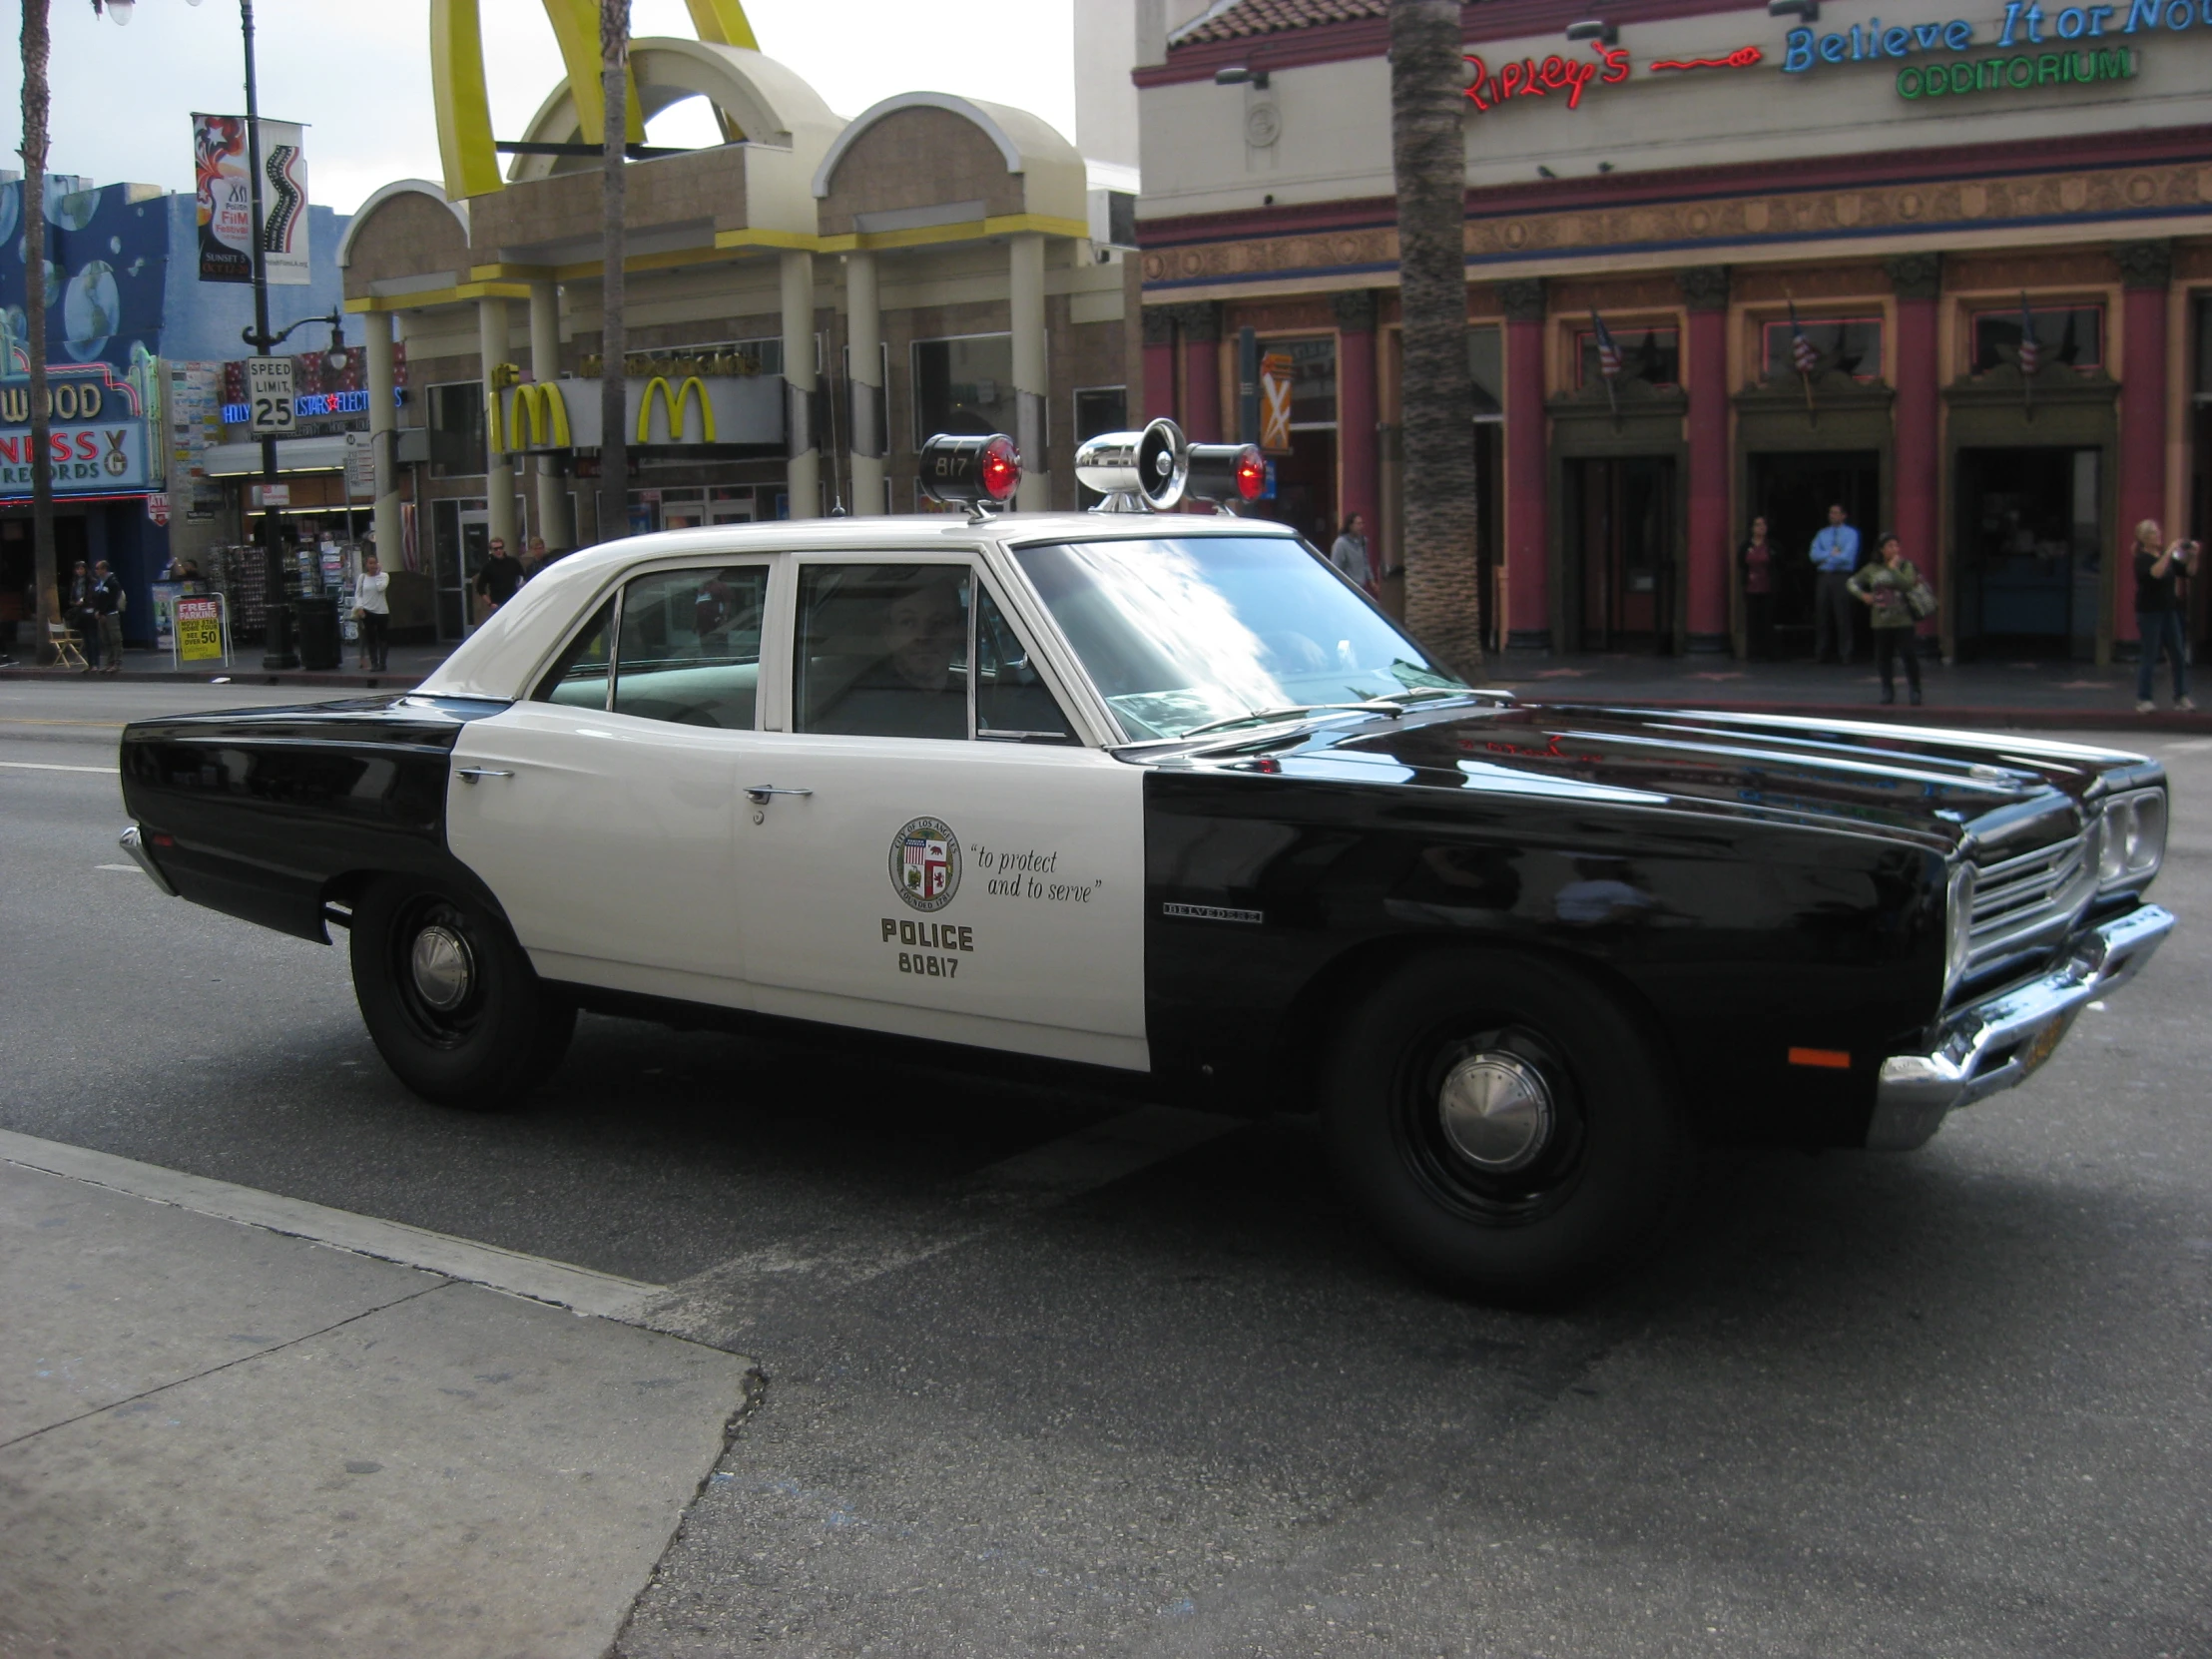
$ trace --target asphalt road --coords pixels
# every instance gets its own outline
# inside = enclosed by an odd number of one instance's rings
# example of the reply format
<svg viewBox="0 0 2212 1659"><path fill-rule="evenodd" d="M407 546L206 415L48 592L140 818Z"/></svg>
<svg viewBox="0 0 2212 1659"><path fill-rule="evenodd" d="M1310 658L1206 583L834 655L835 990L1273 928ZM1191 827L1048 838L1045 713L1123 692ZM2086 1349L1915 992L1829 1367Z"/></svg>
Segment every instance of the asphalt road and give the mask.
<svg viewBox="0 0 2212 1659"><path fill-rule="evenodd" d="M341 952L277 937L159 896L117 853L118 793L110 767L116 722L134 713L270 697L229 688L22 685L0 695L0 1126L669 1286L659 1326L756 1357L768 1385L636 1603L623 1655L1133 1653L2212 1655L2212 1036L2201 1013L2212 918L2212 739L2154 743L2176 778L2177 830L2159 894L2184 924L2143 978L2091 1014L2030 1085L1961 1116L1919 1155L1714 1155L1685 1231L1630 1282L1570 1315L1534 1318L1452 1303L1405 1280L1343 1211L1304 1121L1227 1128L1151 1123L1123 1102L872 1062L832 1052L586 1018L569 1061L527 1112L486 1119L426 1107L385 1075L357 1021Z"/></svg>

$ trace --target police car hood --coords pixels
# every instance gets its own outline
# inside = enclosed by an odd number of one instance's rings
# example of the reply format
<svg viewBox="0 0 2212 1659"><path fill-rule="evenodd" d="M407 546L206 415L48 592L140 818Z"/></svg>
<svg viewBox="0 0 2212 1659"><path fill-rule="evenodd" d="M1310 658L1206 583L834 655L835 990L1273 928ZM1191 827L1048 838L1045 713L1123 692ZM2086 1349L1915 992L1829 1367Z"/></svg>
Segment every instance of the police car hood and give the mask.
<svg viewBox="0 0 2212 1659"><path fill-rule="evenodd" d="M2080 802L2105 779L2157 783L2163 770L2137 755L2008 735L1782 717L1576 704L1503 703L1480 710L1409 710L1403 719L1366 718L1317 724L1301 740L1259 756L1258 745L1230 763L1297 775L1474 792L1708 811L1718 815L1823 822L1907 837L1947 849L1966 838L2024 848L2075 832Z"/></svg>

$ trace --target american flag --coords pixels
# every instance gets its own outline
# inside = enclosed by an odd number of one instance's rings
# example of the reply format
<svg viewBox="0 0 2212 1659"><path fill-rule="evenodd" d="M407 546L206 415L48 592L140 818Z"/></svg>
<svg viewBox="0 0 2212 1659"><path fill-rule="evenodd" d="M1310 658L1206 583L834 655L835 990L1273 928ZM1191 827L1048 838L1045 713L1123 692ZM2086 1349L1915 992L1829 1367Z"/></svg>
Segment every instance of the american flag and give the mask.
<svg viewBox="0 0 2212 1659"><path fill-rule="evenodd" d="M1800 323L1792 300L1789 311L1792 334L1792 358L1795 369L1803 376L1810 376L1819 368L1820 354L1804 332Z"/></svg>
<svg viewBox="0 0 2212 1659"><path fill-rule="evenodd" d="M1593 309L1591 313L1595 335L1599 372L1608 381L1617 380L1622 371L1623 359L1620 349L1603 321L1602 316Z"/></svg>
<svg viewBox="0 0 2212 1659"><path fill-rule="evenodd" d="M2020 298L2020 339L2017 351L2017 363L2022 376L2031 376L2039 372L2041 348L2036 337L2033 318L2023 289Z"/></svg>

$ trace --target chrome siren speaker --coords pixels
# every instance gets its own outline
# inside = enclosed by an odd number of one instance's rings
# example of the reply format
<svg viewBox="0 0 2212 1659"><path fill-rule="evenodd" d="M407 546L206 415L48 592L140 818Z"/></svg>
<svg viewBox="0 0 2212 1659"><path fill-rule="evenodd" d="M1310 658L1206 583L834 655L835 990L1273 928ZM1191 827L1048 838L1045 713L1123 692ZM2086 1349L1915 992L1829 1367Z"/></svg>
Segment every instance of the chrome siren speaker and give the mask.
<svg viewBox="0 0 2212 1659"><path fill-rule="evenodd" d="M1157 419L1141 432L1124 431L1096 435L1080 445L1074 461L1079 483L1105 497L1099 511L1135 511L1170 508L1180 501L1187 478L1186 440L1173 420Z"/></svg>

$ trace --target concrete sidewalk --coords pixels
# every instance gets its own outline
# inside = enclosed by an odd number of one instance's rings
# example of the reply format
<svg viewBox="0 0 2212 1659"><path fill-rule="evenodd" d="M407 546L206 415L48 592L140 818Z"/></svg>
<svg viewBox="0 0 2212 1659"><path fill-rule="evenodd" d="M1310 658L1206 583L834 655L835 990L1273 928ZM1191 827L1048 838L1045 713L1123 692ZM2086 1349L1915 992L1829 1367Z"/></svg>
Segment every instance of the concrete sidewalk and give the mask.
<svg viewBox="0 0 2212 1659"><path fill-rule="evenodd" d="M293 1658L297 1655L602 1656L722 1449L750 1388L750 1363L735 1355L455 1279L532 1271L552 1296L573 1276L590 1301L600 1277L376 1222L90 1153L11 1136L0 1156L0 1656L64 1653ZM269 1220L260 1227L222 1218L259 1200ZM443 1249L446 1273L403 1264ZM335 1250L301 1235L346 1237L353 1248ZM131 1189L176 1193L156 1203Z"/></svg>

